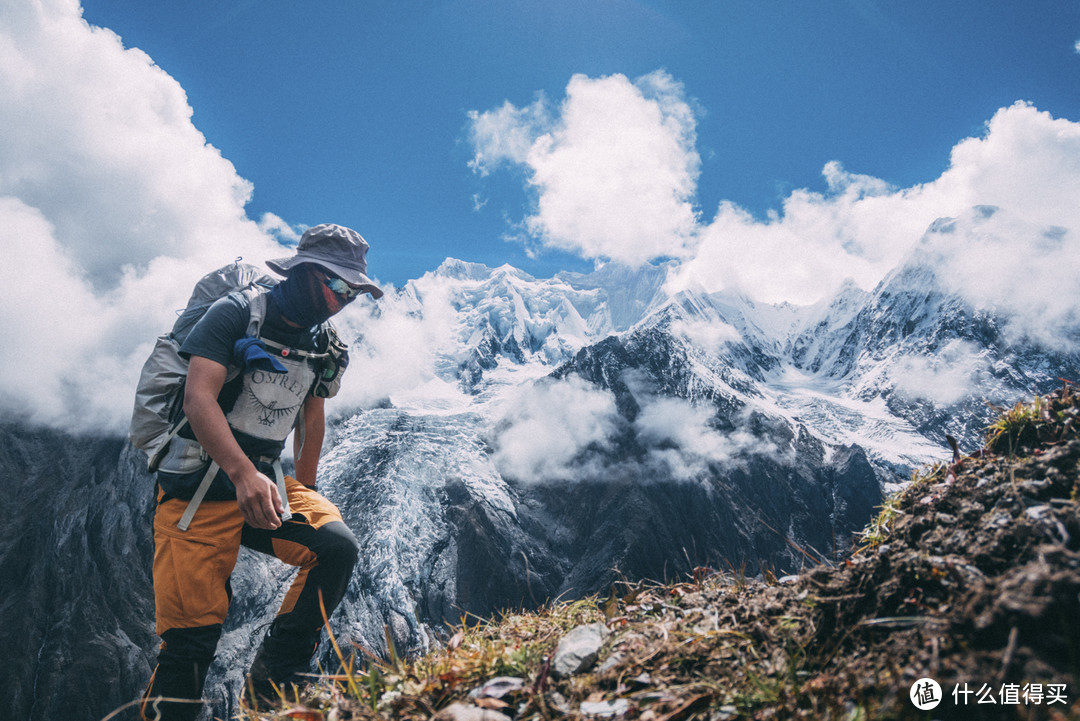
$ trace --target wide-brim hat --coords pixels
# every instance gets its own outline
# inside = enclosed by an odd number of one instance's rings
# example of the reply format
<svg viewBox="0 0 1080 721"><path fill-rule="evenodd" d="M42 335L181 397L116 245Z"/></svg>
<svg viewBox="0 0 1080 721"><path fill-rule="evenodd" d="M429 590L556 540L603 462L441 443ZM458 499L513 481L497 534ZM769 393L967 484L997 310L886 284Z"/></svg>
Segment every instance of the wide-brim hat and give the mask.
<svg viewBox="0 0 1080 721"><path fill-rule="evenodd" d="M377 299L385 294L367 275L366 254L369 248L367 241L355 230L335 224L321 224L308 229L302 236L294 256L266 261L267 266L281 275L288 276L292 269L301 264L310 263L322 267L352 285L357 286Z"/></svg>

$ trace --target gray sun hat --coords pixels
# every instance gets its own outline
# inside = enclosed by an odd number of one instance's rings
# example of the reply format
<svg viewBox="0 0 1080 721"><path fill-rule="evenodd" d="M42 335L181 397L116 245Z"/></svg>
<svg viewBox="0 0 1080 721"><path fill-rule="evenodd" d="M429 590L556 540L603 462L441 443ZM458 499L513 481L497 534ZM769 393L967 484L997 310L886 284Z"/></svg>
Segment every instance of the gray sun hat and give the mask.
<svg viewBox="0 0 1080 721"><path fill-rule="evenodd" d="M295 256L265 261L268 267L281 275L288 276L292 269L303 263L315 264L329 271L354 286L359 286L363 291L371 294L374 300L382 297L385 293L366 276L366 253L370 246L359 233L349 228L334 224L321 224L306 230L300 239Z"/></svg>

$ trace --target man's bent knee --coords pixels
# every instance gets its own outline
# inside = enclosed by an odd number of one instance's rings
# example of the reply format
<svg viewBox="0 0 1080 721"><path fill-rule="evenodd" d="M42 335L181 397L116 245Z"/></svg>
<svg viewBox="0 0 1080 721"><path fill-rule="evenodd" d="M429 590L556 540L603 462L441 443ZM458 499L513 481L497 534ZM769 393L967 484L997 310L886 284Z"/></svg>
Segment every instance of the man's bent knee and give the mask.
<svg viewBox="0 0 1080 721"><path fill-rule="evenodd" d="M345 568L351 573L359 554L359 544L351 530L342 522L331 522L319 529L320 539L320 547L318 553L320 564L329 563Z"/></svg>

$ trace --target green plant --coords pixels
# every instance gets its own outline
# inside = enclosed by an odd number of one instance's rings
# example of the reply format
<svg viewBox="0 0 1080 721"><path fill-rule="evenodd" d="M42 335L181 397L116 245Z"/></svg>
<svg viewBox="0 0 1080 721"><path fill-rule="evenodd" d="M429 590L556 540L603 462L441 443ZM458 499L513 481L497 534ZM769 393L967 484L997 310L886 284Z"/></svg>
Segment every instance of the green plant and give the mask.
<svg viewBox="0 0 1080 721"><path fill-rule="evenodd" d="M987 448L995 453L1013 455L1025 448L1033 448L1039 444L1040 432L1047 422L1046 403L1040 396L1036 396L1030 405L1019 402L1011 409L1002 409L997 419L987 427L986 442Z"/></svg>

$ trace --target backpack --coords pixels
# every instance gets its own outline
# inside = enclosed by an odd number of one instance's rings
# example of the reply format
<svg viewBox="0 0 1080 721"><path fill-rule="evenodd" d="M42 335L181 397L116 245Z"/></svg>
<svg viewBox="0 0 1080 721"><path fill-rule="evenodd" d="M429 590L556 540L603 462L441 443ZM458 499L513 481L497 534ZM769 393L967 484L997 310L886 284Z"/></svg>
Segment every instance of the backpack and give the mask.
<svg viewBox="0 0 1080 721"><path fill-rule="evenodd" d="M179 349L191 330L215 301L232 293L242 293L250 299L251 314L247 334L256 337L266 311L265 291L278 283L253 265L238 261L209 273L196 283L190 298L171 331L160 336L142 369L137 387L129 435L132 444L147 454L149 472L155 472L168 447L170 441L182 425L183 390L189 362L179 355Z"/></svg>

